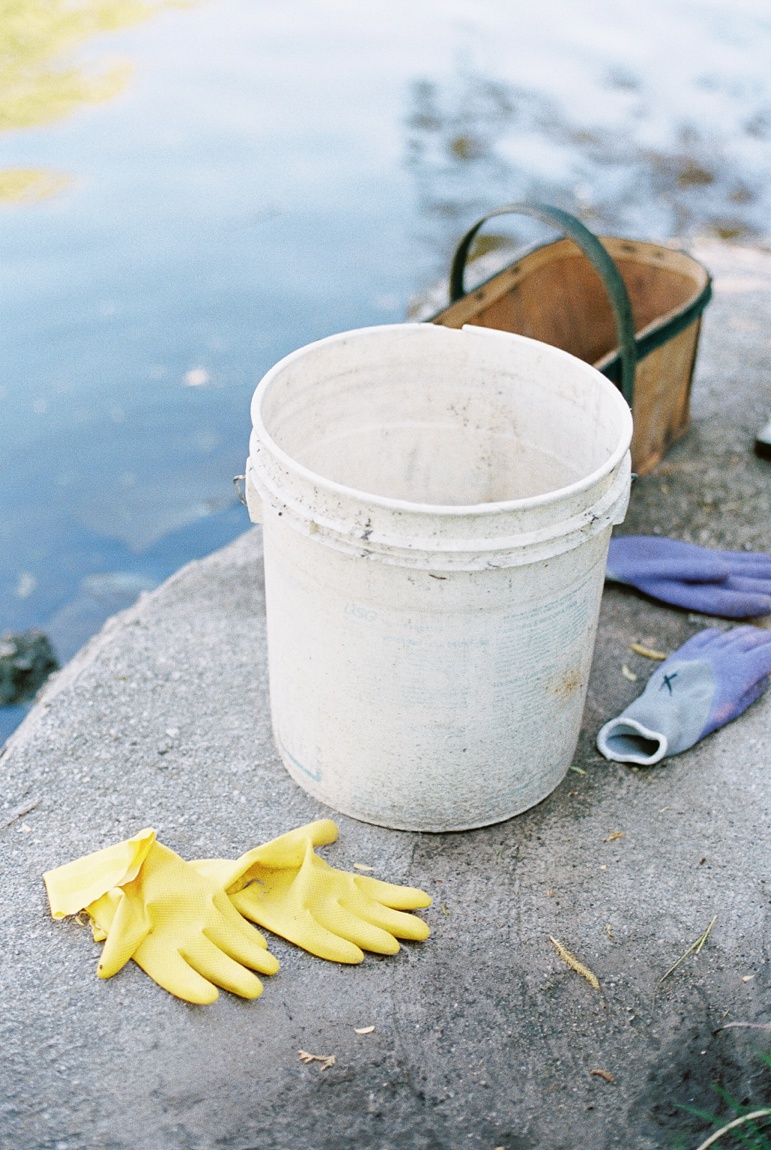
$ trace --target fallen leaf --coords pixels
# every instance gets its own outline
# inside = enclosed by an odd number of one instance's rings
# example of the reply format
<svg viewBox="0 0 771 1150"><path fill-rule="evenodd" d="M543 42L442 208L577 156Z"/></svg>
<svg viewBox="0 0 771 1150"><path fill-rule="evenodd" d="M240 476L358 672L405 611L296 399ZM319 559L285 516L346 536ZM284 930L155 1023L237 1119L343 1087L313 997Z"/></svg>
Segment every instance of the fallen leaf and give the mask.
<svg viewBox="0 0 771 1150"><path fill-rule="evenodd" d="M369 873L373 872L375 868L367 865L358 863L354 863L352 868L358 871Z"/></svg>
<svg viewBox="0 0 771 1150"><path fill-rule="evenodd" d="M649 659L662 661L668 658L668 654L645 646L637 643L633 643L629 645L629 649L638 654Z"/></svg>
<svg viewBox="0 0 771 1150"><path fill-rule="evenodd" d="M446 905L446 904L443 903L441 909L442 913L445 915L449 915L449 911Z"/></svg>
<svg viewBox="0 0 771 1150"><path fill-rule="evenodd" d="M605 927L606 931L607 937L612 940L614 938L612 930L611 924L607 923Z"/></svg>
<svg viewBox="0 0 771 1150"><path fill-rule="evenodd" d="M628 680L632 682L637 682L638 676L633 672L630 669L626 664L623 664L621 670L624 677Z"/></svg>
<svg viewBox="0 0 771 1150"><path fill-rule="evenodd" d="M624 832L617 831L612 833L604 840L606 843L614 841L619 839L624 836Z"/></svg>
<svg viewBox="0 0 771 1150"><path fill-rule="evenodd" d="M592 1069L591 1075L600 1077L607 1082L612 1084L615 1083L615 1076L606 1070L600 1069Z"/></svg>
<svg viewBox="0 0 771 1150"><path fill-rule="evenodd" d="M549 940L552 944L560 958L575 972L585 979L596 990L600 991L600 984L596 975L570 952L553 936L549 936Z"/></svg>
<svg viewBox="0 0 771 1150"><path fill-rule="evenodd" d="M570 770L584 777L587 773L587 771L583 769L576 766L570 766Z"/></svg>
<svg viewBox="0 0 771 1150"><path fill-rule="evenodd" d="M552 888L546 890L547 897L554 897L555 892Z"/></svg>
<svg viewBox="0 0 771 1150"><path fill-rule="evenodd" d="M299 1049L298 1054L301 1061L306 1064L317 1062L321 1064L318 1070L323 1071L335 1065L336 1063L336 1057L333 1055L325 1056L315 1055Z"/></svg>
<svg viewBox="0 0 771 1150"><path fill-rule="evenodd" d="M360 1028L354 1028L355 1033L361 1035L366 1035L375 1032L375 1028L374 1024L369 1026Z"/></svg>

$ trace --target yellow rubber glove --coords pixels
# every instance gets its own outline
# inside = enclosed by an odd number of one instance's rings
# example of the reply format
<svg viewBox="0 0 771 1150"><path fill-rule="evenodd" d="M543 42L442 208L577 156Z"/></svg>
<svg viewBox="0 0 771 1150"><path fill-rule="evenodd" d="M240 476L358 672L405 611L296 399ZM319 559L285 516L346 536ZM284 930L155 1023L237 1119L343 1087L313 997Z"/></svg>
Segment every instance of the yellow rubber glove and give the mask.
<svg viewBox="0 0 771 1150"><path fill-rule="evenodd" d="M52 917L57 920L77 913L110 889L135 878L156 838L153 828L145 828L132 838L95 852L45 873L43 877L46 886Z"/></svg>
<svg viewBox="0 0 771 1150"><path fill-rule="evenodd" d="M335 869L315 854L313 847L337 841L338 827L327 818L301 827L269 842L235 860L199 860L190 864L202 875L227 892L232 903L243 916L321 958L352 965L364 961L364 950L382 954L396 954L400 948L397 939L423 940L431 933L425 922L403 911L430 906L431 898L419 889L386 883L373 878Z"/></svg>
<svg viewBox="0 0 771 1150"><path fill-rule="evenodd" d="M155 841L155 833L149 829L132 839L44 874L52 915L57 919L84 909L96 923L95 938L107 938L96 973L106 979L118 972L131 957L161 987L187 1001L202 1004L213 1002L218 996L217 985L245 998L257 998L263 986L252 970L271 975L280 967L262 935L244 922L221 889L201 875L175 853Z"/></svg>

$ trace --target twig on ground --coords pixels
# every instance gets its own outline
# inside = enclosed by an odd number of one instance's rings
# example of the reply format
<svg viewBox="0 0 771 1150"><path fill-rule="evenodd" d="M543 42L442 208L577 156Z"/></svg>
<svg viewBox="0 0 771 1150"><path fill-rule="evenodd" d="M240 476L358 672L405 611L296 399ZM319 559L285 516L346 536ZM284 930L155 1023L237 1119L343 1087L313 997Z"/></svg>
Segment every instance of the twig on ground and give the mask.
<svg viewBox="0 0 771 1150"><path fill-rule="evenodd" d="M12 812L5 822L0 823L0 831L6 828L18 819L29 813L40 805L42 799L36 799L21 806Z"/></svg>
<svg viewBox="0 0 771 1150"><path fill-rule="evenodd" d="M666 972L659 981L657 985L660 986L667 977L673 973L689 954L694 953L698 955L706 942L717 918L715 914L704 932L703 932Z"/></svg>
<svg viewBox="0 0 771 1150"><path fill-rule="evenodd" d="M713 1033L717 1033L720 1031L731 1028L748 1028L766 1031L771 1030L771 1023L765 1024L735 1021L737 1022L730 1022L717 1028Z"/></svg>

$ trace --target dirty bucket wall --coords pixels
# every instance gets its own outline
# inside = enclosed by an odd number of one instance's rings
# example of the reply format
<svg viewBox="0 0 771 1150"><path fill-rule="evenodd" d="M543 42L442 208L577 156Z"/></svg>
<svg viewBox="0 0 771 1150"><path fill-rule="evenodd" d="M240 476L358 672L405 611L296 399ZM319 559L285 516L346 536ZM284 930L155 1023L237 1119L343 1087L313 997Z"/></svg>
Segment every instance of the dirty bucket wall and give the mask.
<svg viewBox="0 0 771 1150"><path fill-rule="evenodd" d="M590 669L611 526L624 518L629 493L631 416L618 390L595 369L559 349L516 335L485 329L403 324L344 333L301 349L277 364L259 384L253 400L247 495L253 519L263 521L271 702L275 739L288 771L308 792L338 810L372 823L403 829L446 831L484 825L516 815L544 798L564 776L575 750Z"/></svg>

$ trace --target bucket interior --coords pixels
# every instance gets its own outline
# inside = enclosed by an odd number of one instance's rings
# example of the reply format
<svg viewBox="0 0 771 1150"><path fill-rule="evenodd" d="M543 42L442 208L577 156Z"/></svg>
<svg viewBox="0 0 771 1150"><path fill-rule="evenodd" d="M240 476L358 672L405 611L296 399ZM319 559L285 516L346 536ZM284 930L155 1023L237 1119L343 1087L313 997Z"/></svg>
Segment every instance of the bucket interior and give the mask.
<svg viewBox="0 0 771 1150"><path fill-rule="evenodd" d="M589 366L553 348L521 337L466 329L462 332L431 325L403 325L365 330L313 345L276 366L260 396L259 414L268 437L292 460L326 479L367 494L419 504L460 506L517 500L551 493L585 479L608 462L624 434L625 407L610 383Z"/></svg>

